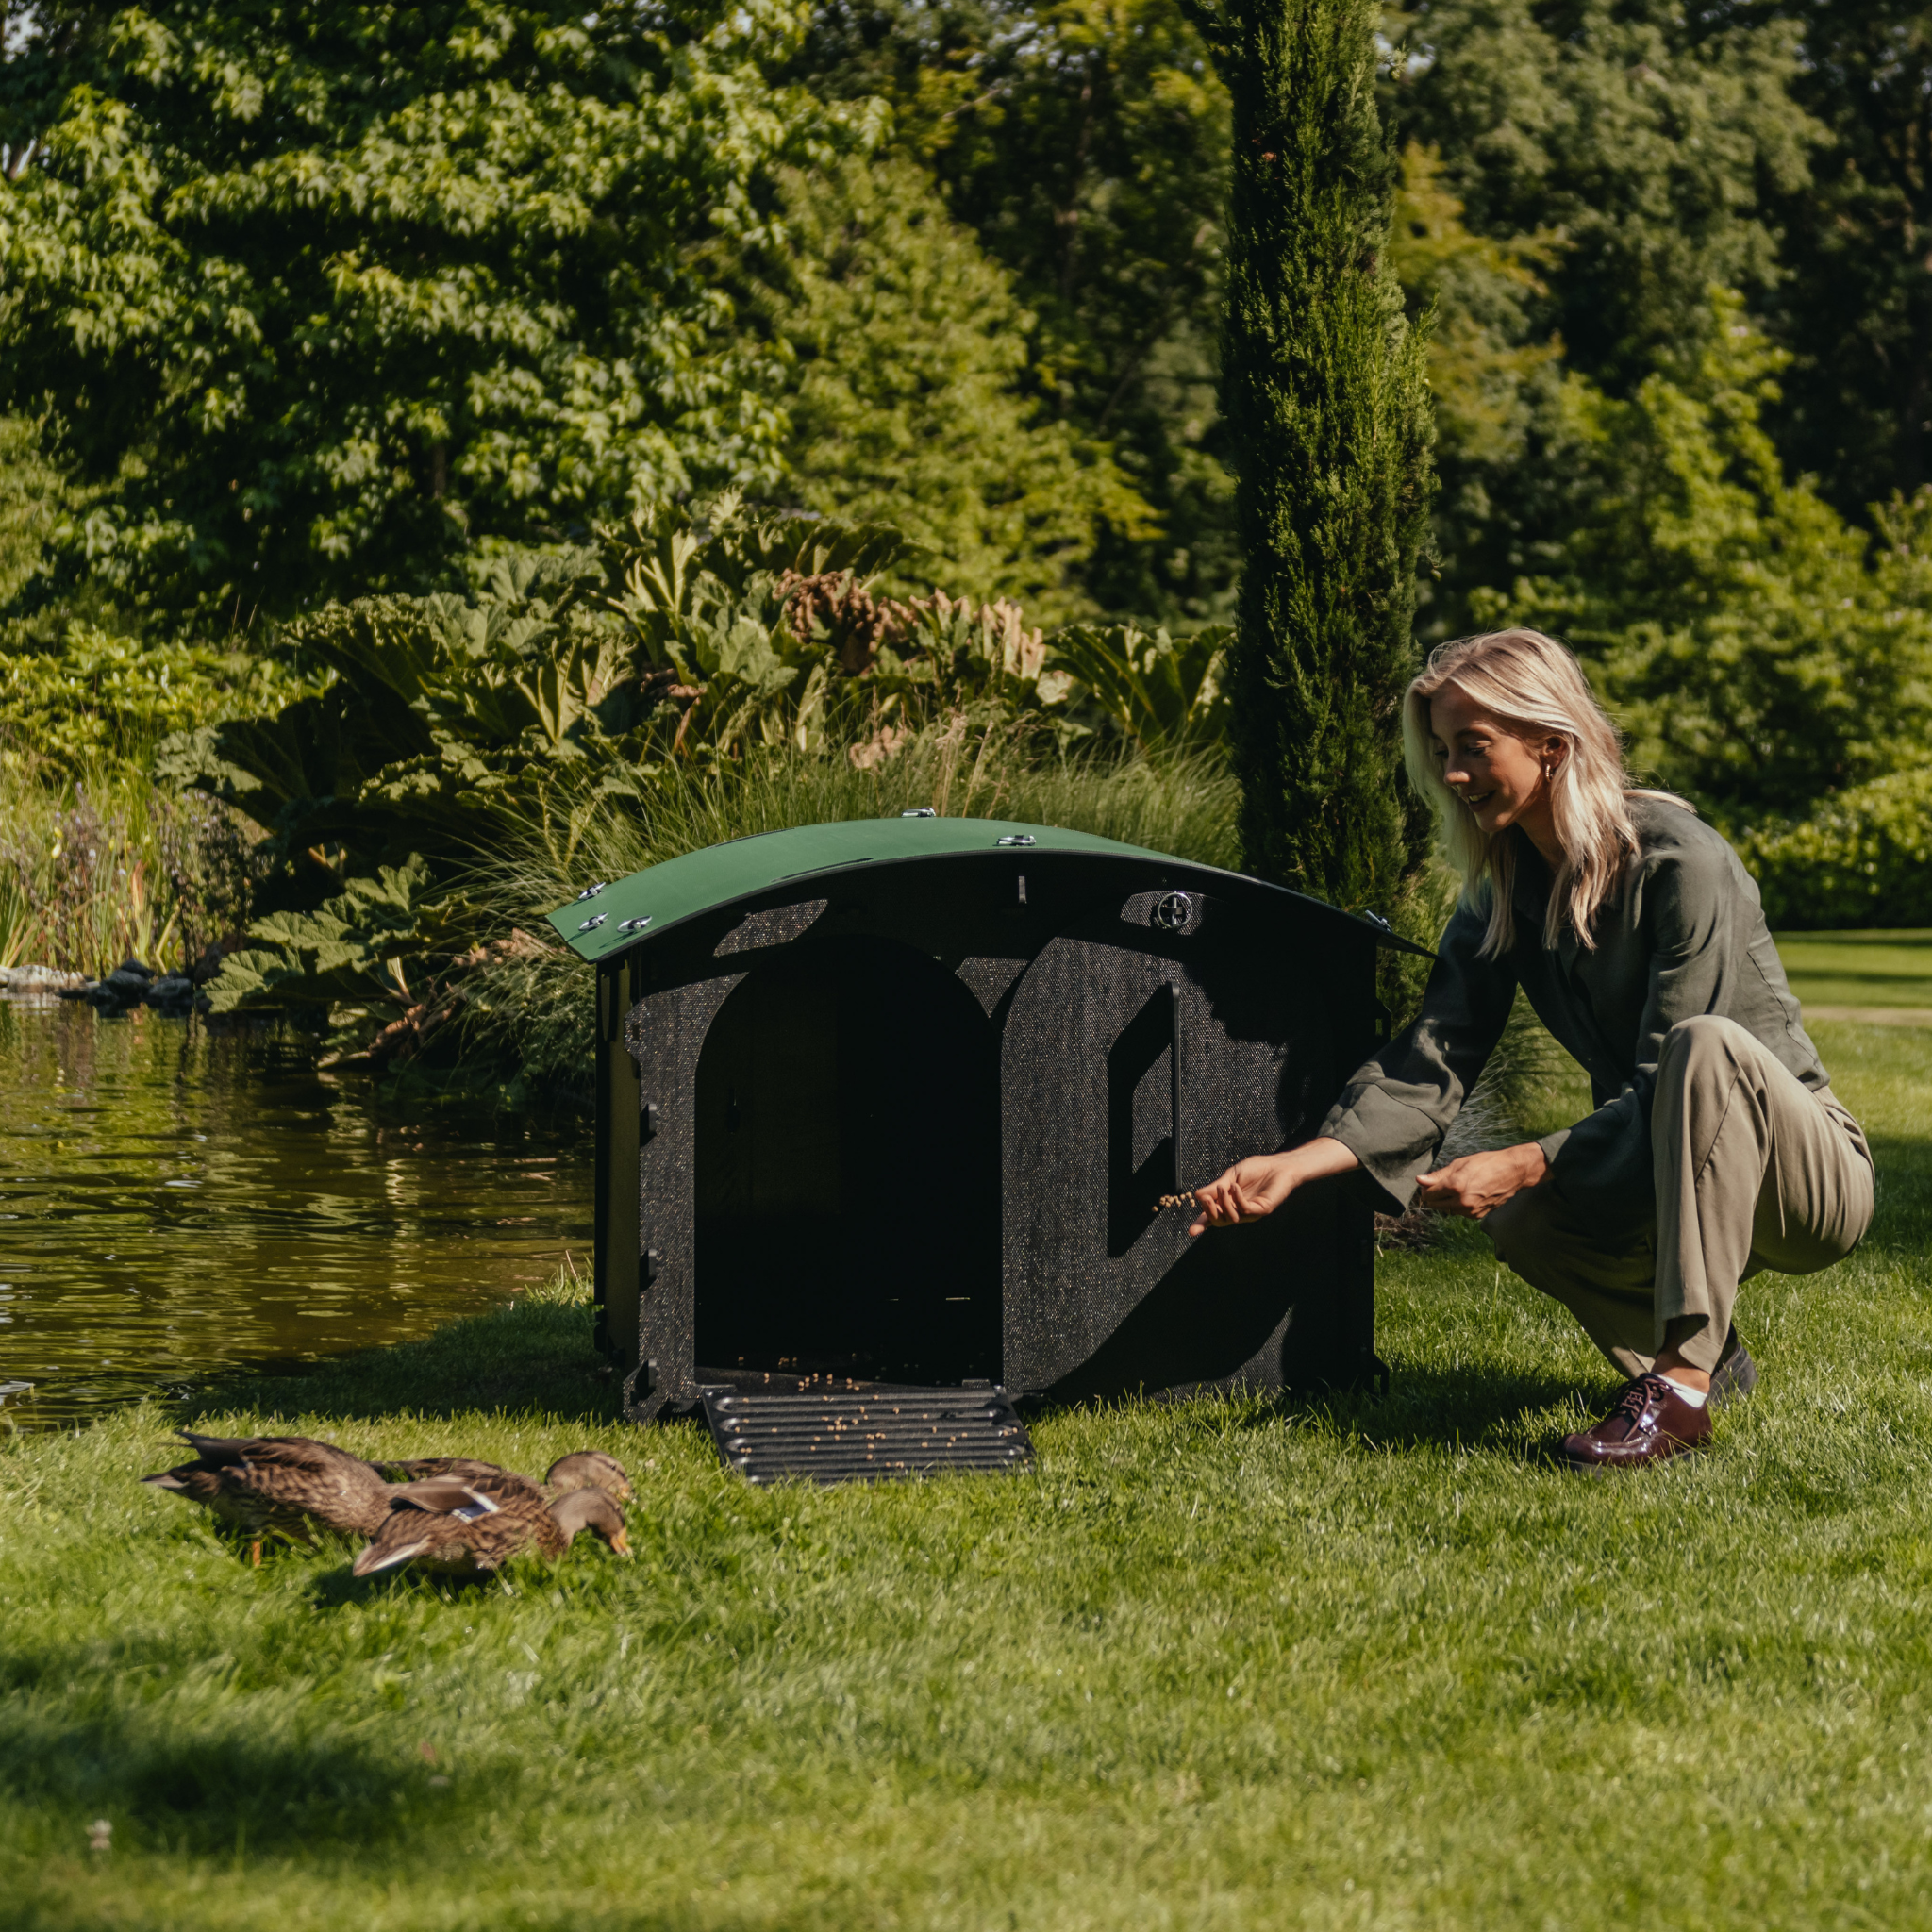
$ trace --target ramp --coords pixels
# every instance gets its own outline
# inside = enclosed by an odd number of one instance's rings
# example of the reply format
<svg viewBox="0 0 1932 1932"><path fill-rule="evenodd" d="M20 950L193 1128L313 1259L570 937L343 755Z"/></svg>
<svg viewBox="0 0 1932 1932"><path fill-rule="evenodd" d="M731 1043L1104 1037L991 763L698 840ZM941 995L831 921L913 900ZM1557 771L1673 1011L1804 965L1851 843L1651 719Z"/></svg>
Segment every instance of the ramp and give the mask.
<svg viewBox="0 0 1932 1932"><path fill-rule="evenodd" d="M703 1390L702 1407L723 1462L756 1485L797 1477L822 1484L913 1478L957 1471L1010 1472L1031 1467L1036 1459L1030 1439L1004 1389L845 1389L749 1391L713 1385Z"/></svg>

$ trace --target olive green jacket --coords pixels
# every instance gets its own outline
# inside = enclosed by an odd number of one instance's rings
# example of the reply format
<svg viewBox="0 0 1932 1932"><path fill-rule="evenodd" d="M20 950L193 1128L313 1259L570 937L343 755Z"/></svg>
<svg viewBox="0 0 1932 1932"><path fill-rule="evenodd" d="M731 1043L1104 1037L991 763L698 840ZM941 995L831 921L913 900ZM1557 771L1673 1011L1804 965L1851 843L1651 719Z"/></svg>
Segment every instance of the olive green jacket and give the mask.
<svg viewBox="0 0 1932 1932"><path fill-rule="evenodd" d="M1825 1091L1829 1078L1805 1029L1763 916L1757 887L1724 837L1688 809L1657 799L1636 798L1630 808L1641 848L1597 918L1593 949L1566 931L1555 950L1541 943L1551 874L1521 838L1512 899L1516 915L1514 946L1500 959L1479 958L1487 912L1461 907L1447 924L1417 1022L1357 1071L1320 1130L1355 1152L1387 1212L1405 1208L1499 1039L1519 985L1545 1027L1591 1075L1594 1112L1540 1142L1552 1162L1551 1180L1569 1203L1603 1220L1606 1230L1647 1225L1656 1216L1648 1119L1663 1041L1674 1024L1703 1013L1727 1017L1745 1028L1810 1090Z"/></svg>

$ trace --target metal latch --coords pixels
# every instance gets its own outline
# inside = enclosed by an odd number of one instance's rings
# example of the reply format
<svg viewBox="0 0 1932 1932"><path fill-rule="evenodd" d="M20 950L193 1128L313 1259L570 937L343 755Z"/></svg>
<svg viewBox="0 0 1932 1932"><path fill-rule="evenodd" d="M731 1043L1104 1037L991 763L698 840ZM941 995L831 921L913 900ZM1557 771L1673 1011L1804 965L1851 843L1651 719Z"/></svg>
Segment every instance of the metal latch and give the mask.
<svg viewBox="0 0 1932 1932"><path fill-rule="evenodd" d="M1178 933L1186 930L1193 915L1193 903L1187 893L1175 891L1169 892L1157 903L1151 913L1151 924L1159 930L1169 933Z"/></svg>

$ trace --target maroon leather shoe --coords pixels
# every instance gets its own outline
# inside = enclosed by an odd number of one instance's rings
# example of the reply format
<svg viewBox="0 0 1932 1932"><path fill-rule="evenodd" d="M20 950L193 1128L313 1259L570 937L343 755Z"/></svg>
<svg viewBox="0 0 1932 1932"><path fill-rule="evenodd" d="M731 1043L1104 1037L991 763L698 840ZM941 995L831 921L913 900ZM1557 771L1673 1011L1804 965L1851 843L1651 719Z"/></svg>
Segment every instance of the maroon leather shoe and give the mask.
<svg viewBox="0 0 1932 1932"><path fill-rule="evenodd" d="M1668 1378L1649 1373L1626 1384L1611 1410L1591 1428L1564 1438L1561 1455L1573 1469L1590 1471L1638 1466L1657 1462L1675 1454L1705 1447L1713 1436L1708 1407L1700 1407L1682 1400Z"/></svg>

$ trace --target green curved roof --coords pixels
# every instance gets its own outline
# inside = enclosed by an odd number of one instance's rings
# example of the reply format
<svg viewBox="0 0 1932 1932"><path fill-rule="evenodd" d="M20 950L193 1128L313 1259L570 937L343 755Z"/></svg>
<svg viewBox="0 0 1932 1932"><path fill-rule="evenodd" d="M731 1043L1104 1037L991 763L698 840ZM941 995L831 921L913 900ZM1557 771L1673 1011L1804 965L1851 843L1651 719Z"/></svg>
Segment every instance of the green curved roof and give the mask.
<svg viewBox="0 0 1932 1932"><path fill-rule="evenodd" d="M991 852L1008 842L1042 852L1095 854L1186 866L1196 874L1218 872L1146 848L1061 828L987 819L907 816L816 824L753 836L685 854L614 882L599 883L548 916L553 927L583 958L596 961L685 920L791 880L924 858ZM1253 889L1258 882L1224 874Z"/></svg>

